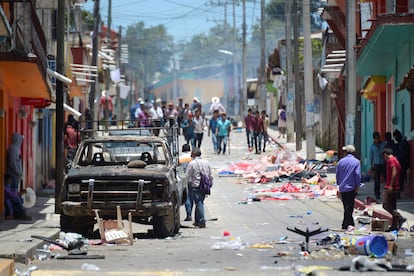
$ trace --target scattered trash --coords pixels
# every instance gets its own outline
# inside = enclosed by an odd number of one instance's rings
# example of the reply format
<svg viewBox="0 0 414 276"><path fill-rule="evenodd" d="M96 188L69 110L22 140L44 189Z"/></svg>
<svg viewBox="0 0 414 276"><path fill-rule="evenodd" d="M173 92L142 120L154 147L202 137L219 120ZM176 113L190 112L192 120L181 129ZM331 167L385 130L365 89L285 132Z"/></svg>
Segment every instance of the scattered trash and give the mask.
<svg viewBox="0 0 414 276"><path fill-rule="evenodd" d="M281 242L279 241L283 241L287 240L287 236L283 236L279 238L278 241Z"/></svg>
<svg viewBox="0 0 414 276"><path fill-rule="evenodd" d="M351 273L352 272L357 272L376 271L385 272L389 269L393 269L390 263L384 259L377 259L371 260L367 258L369 257L363 256L358 256L352 260L352 264L350 268Z"/></svg>
<svg viewBox="0 0 414 276"><path fill-rule="evenodd" d="M81 270L92 271L100 271L99 267L93 264L84 263L83 265L82 263Z"/></svg>
<svg viewBox="0 0 414 276"><path fill-rule="evenodd" d="M257 243L259 244L254 244L250 246L249 247L249 248L260 249L273 249L274 247L274 245L270 244L261 244Z"/></svg>
<svg viewBox="0 0 414 276"><path fill-rule="evenodd" d="M20 269L16 268L15 271L15 275L18 276L30 276L32 271L38 270L38 267L36 266L31 266L25 271L21 271Z"/></svg>
<svg viewBox="0 0 414 276"><path fill-rule="evenodd" d="M223 236L227 237L225 236L230 236L230 232L228 231L224 231L223 234Z"/></svg>
<svg viewBox="0 0 414 276"><path fill-rule="evenodd" d="M405 256L414 256L414 251L413 253L411 249L405 249L404 253L405 251Z"/></svg>
<svg viewBox="0 0 414 276"><path fill-rule="evenodd" d="M331 234L326 237L322 239L317 242L317 245L324 245L339 244L341 240L341 239L340 235L336 234Z"/></svg>
<svg viewBox="0 0 414 276"><path fill-rule="evenodd" d="M313 275L313 272L323 270L333 270L333 268L332 267L324 266L301 266L297 268L297 271L301 273L304 273L304 275Z"/></svg>
<svg viewBox="0 0 414 276"><path fill-rule="evenodd" d="M240 237L236 237L238 238L232 238L228 240L224 241L217 242L211 246L211 249L216 250L230 249L233 250L240 250L244 249L245 246L242 243Z"/></svg>

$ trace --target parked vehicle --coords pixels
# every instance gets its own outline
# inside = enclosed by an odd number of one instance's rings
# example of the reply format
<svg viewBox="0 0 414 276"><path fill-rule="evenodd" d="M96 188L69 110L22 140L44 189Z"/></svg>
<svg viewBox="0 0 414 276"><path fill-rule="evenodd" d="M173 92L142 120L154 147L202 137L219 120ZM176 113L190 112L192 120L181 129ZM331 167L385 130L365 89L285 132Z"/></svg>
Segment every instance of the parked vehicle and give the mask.
<svg viewBox="0 0 414 276"><path fill-rule="evenodd" d="M124 218L130 211L134 222L152 225L156 236L161 238L175 235L180 230L180 206L184 204L187 198L187 179L182 168L178 163L178 152L172 150L164 138L152 136L122 135L108 135L99 137L87 138L82 141L66 176L60 192L61 230L65 232L76 232L89 237L92 234L95 222L94 215L94 210L99 210L99 215L104 219L116 219L116 207L120 206Z"/></svg>

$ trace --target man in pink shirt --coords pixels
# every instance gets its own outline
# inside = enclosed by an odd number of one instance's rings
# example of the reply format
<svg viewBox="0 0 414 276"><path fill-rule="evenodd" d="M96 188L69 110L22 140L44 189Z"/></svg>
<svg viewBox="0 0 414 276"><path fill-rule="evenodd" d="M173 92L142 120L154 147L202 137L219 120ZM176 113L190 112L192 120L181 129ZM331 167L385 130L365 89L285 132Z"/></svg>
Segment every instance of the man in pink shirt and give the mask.
<svg viewBox="0 0 414 276"><path fill-rule="evenodd" d="M397 198L399 194L400 190L400 184L399 182L401 170L401 166L397 158L393 154L392 148L384 148L383 152L382 154L386 162L386 183L384 188L383 203L383 208L392 215L392 224L389 230L391 231L398 230L404 223L406 221L397 210Z"/></svg>

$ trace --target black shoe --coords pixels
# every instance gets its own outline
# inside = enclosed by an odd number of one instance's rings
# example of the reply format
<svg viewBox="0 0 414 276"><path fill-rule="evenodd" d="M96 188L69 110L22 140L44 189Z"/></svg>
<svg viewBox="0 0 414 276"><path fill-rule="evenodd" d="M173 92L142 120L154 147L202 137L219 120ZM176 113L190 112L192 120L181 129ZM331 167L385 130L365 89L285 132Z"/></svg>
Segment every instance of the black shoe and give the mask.
<svg viewBox="0 0 414 276"><path fill-rule="evenodd" d="M264 148L263 151L264 152L266 152Z"/></svg>
<svg viewBox="0 0 414 276"><path fill-rule="evenodd" d="M197 223L197 222L193 224L196 228L206 228L206 226L205 222L201 223Z"/></svg>
<svg viewBox="0 0 414 276"><path fill-rule="evenodd" d="M184 220L185 221L192 221L192 220L191 216L187 216Z"/></svg>
<svg viewBox="0 0 414 276"><path fill-rule="evenodd" d="M218 154L222 153L221 152L221 149L219 149L217 153Z"/></svg>
<svg viewBox="0 0 414 276"><path fill-rule="evenodd" d="M403 217L402 216L399 220L399 228L401 228L403 224L407 221L407 219Z"/></svg>

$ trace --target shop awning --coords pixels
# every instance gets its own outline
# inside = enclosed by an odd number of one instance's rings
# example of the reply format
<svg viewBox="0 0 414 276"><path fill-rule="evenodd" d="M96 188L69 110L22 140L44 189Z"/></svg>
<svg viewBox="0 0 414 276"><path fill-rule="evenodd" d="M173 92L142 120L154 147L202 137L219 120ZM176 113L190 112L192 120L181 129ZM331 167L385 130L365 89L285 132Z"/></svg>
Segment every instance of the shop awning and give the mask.
<svg viewBox="0 0 414 276"><path fill-rule="evenodd" d="M50 99L50 93L49 88L38 66L35 62L25 61L0 61L0 77L2 81L3 89L11 95L15 97L40 98L46 99Z"/></svg>
<svg viewBox="0 0 414 276"><path fill-rule="evenodd" d="M364 97L368 99L372 99L376 97L379 93L387 91L386 90L386 77L384 76L371 76L366 82L361 92Z"/></svg>

